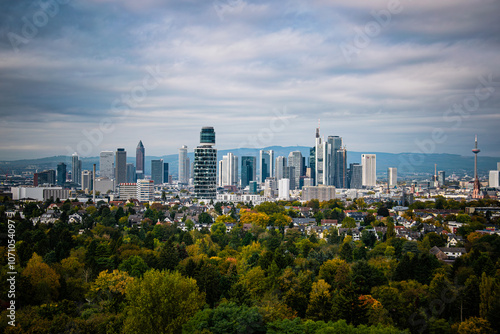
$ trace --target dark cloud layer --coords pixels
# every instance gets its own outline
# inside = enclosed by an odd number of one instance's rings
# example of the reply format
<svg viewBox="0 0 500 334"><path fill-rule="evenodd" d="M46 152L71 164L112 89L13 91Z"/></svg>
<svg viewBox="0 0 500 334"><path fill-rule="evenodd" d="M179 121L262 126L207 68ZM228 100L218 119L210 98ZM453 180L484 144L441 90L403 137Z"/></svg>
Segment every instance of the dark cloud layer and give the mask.
<svg viewBox="0 0 500 334"><path fill-rule="evenodd" d="M424 1L321 0L280 2L231 0L201 1L65 0L9 1L0 2L0 146L0 160L67 154L70 149L84 155L96 155L102 150L124 147L132 154L139 139L143 140L149 155L174 154L181 145L196 146L200 126L210 125L216 127L218 148L282 145L313 145L315 128L319 118L323 135L341 135L349 151L368 151L470 154L474 134L478 133L483 155L500 156L498 141L500 94L500 20L500 2L492 0Z"/></svg>

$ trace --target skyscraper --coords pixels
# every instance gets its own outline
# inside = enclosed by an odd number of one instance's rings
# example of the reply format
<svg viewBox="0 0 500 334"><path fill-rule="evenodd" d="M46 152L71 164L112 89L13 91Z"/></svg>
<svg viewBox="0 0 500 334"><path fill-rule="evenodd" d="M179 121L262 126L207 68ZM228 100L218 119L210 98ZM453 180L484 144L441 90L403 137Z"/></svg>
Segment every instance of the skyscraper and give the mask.
<svg viewBox="0 0 500 334"><path fill-rule="evenodd" d="M288 166L294 168L293 173L294 174L289 174L290 184L290 188L293 189L299 189L300 187L300 177L302 176L303 166L303 159L302 155L300 151L294 151L289 153L288 160Z"/></svg>
<svg viewBox="0 0 500 334"><path fill-rule="evenodd" d="M79 160L78 154L75 152L72 156L72 182L76 184L81 184L81 171L82 165L81 160Z"/></svg>
<svg viewBox="0 0 500 334"><path fill-rule="evenodd" d="M362 162L362 185L368 187L372 187L376 186L376 155L374 154L362 154L361 158Z"/></svg>
<svg viewBox="0 0 500 334"><path fill-rule="evenodd" d="M274 175L274 154L273 150L260 150L259 163L260 168L259 177L259 182L264 183L265 181L268 177L273 177Z"/></svg>
<svg viewBox="0 0 500 334"><path fill-rule="evenodd" d="M84 170L81 174L81 189L83 190L87 190L92 191L93 189L93 171L88 170Z"/></svg>
<svg viewBox="0 0 500 334"><path fill-rule="evenodd" d="M352 189L361 189L362 187L362 167L360 164L356 163L352 163L350 164L349 173L349 188Z"/></svg>
<svg viewBox="0 0 500 334"><path fill-rule="evenodd" d="M164 164L163 159L158 159L160 160L151 160L151 180L153 180L154 184L163 184L164 182L164 178L163 180L164 174Z"/></svg>
<svg viewBox="0 0 500 334"><path fill-rule="evenodd" d="M193 168L194 186L194 193L197 198L202 199L216 199L217 173L217 149L213 148L215 144L215 132L213 127L203 127L200 134L200 144L194 151L194 164Z"/></svg>
<svg viewBox="0 0 500 334"><path fill-rule="evenodd" d="M112 151L101 151L100 154L99 175L102 178L114 179L114 152Z"/></svg>
<svg viewBox="0 0 500 334"><path fill-rule="evenodd" d="M57 185L62 186L65 184L66 180L66 176L67 172L66 168L66 164L62 163L59 163L57 166Z"/></svg>
<svg viewBox="0 0 500 334"><path fill-rule="evenodd" d="M145 168L145 149L143 145L142 141L141 139L137 146L136 151L136 170L137 178L142 179L144 178Z"/></svg>
<svg viewBox="0 0 500 334"><path fill-rule="evenodd" d="M340 148L335 151L335 179L334 186L337 188L347 188L347 152L345 148Z"/></svg>
<svg viewBox="0 0 500 334"><path fill-rule="evenodd" d="M137 180L136 168L135 167L132 163L128 163L126 164L127 172L127 183L135 183Z"/></svg>
<svg viewBox="0 0 500 334"><path fill-rule="evenodd" d="M223 187L226 186L233 186L238 184L238 157L233 155L231 152L226 155L222 157L224 158L220 161L219 168L219 185Z"/></svg>
<svg viewBox="0 0 500 334"><path fill-rule="evenodd" d="M388 170L387 174L388 176L388 186L392 188L396 186L397 186L397 168L391 167L389 167Z"/></svg>
<svg viewBox="0 0 500 334"><path fill-rule="evenodd" d="M115 153L115 180L116 180L115 184L119 185L121 183L126 183L127 181L127 174L126 161L127 157L126 156L126 152L124 148L118 148L116 152Z"/></svg>
<svg viewBox="0 0 500 334"><path fill-rule="evenodd" d="M183 145L179 150L179 159L178 180L179 184L186 185L189 183L190 171L190 162L187 153L187 146Z"/></svg>
<svg viewBox="0 0 500 334"><path fill-rule="evenodd" d="M440 186L445 185L446 181L445 171L439 171L438 174L438 183Z"/></svg>
<svg viewBox="0 0 500 334"><path fill-rule="evenodd" d="M163 183L169 183L169 165L168 163L164 163L163 166Z"/></svg>
<svg viewBox="0 0 500 334"><path fill-rule="evenodd" d="M315 176L316 169L315 165L316 157L316 147L312 147L311 149L310 147L309 164L310 174L309 176L312 180L313 185L315 184L315 180L316 174Z"/></svg>
<svg viewBox="0 0 500 334"><path fill-rule="evenodd" d="M278 181L284 178L288 178L288 176L286 171L287 165L287 158L283 156L279 156L276 158L275 165L275 172L276 180Z"/></svg>
<svg viewBox="0 0 500 334"><path fill-rule="evenodd" d="M241 167L241 187L244 188L249 185L251 181L255 181L256 179L256 157L250 156L243 156L241 160L242 160Z"/></svg>
<svg viewBox="0 0 500 334"><path fill-rule="evenodd" d="M330 180L330 170L329 166L331 149L329 143L324 141L320 136L320 130L319 126L316 130L315 158L315 171L316 185L328 185Z"/></svg>
<svg viewBox="0 0 500 334"><path fill-rule="evenodd" d="M327 138L329 152L327 162L329 173L328 185L334 185L338 187L336 184L339 179L337 177L337 168L339 167L337 161L337 150L341 149L342 143L342 138L338 136L328 136L328 140Z"/></svg>

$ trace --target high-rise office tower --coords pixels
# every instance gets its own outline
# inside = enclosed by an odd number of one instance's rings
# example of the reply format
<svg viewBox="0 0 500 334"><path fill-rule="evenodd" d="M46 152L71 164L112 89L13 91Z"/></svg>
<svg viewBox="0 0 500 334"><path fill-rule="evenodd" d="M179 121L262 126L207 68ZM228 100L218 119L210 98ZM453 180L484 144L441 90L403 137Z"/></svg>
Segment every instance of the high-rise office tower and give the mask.
<svg viewBox="0 0 500 334"><path fill-rule="evenodd" d="M238 157L233 155L232 153L229 153L223 157L219 164L219 186L223 187L226 186L233 186L238 184Z"/></svg>
<svg viewBox="0 0 500 334"><path fill-rule="evenodd" d="M361 158L362 164L362 185L368 187L372 187L376 186L376 155L374 154L362 154Z"/></svg>
<svg viewBox="0 0 500 334"><path fill-rule="evenodd" d="M92 191L93 189L93 171L88 170L84 170L81 174L81 189L84 190L88 189L86 190Z"/></svg>
<svg viewBox="0 0 500 334"><path fill-rule="evenodd" d="M349 188L352 189L361 189L362 187L362 167L360 164L356 163L352 163L350 164L349 173Z"/></svg>
<svg viewBox="0 0 500 334"><path fill-rule="evenodd" d="M329 176L328 185L333 185L337 186L336 184L339 179L337 175L337 169L339 166L337 160L337 151L341 149L342 145L342 138L338 136L328 136L327 143L328 141L329 155L328 153L329 158L327 163L329 171Z"/></svg>
<svg viewBox="0 0 500 334"><path fill-rule="evenodd" d="M273 150L260 150L259 161L260 170L259 175L259 182L264 183L267 178L269 177L273 177L274 175L274 154Z"/></svg>
<svg viewBox="0 0 500 334"><path fill-rule="evenodd" d="M389 167L388 170L387 174L388 180L388 186L392 188L396 186L397 186L397 168L391 167Z"/></svg>
<svg viewBox="0 0 500 334"><path fill-rule="evenodd" d="M249 185L251 181L256 181L256 157L250 156L244 156L240 159L242 160L241 165L241 187L244 188Z"/></svg>
<svg viewBox="0 0 500 334"><path fill-rule="evenodd" d="M136 151L136 170L137 178L142 179L144 178L145 170L145 149L141 139L137 146Z"/></svg>
<svg viewBox="0 0 500 334"><path fill-rule="evenodd" d="M102 178L114 179L114 152L112 151L101 151L100 154L99 175Z"/></svg>
<svg viewBox="0 0 500 334"><path fill-rule="evenodd" d="M76 184L81 184L81 172L82 164L81 160L79 160L78 154L75 152L72 156L72 182Z"/></svg>
<svg viewBox="0 0 500 334"><path fill-rule="evenodd" d="M289 153L288 160L288 166L290 167L294 167L294 169L293 174L289 174L290 184L290 189L299 189L300 187L300 177L302 176L303 166L303 159L302 155L300 151L294 151Z"/></svg>
<svg viewBox="0 0 500 334"><path fill-rule="evenodd" d="M170 183L169 176L169 165L168 163L164 163L163 166L163 183Z"/></svg>
<svg viewBox="0 0 500 334"><path fill-rule="evenodd" d="M63 186L65 184L66 180L67 172L66 168L66 164L62 163L59 163L57 166L57 185Z"/></svg>
<svg viewBox="0 0 500 334"><path fill-rule="evenodd" d="M445 171L439 171L438 174L438 183L440 186L445 185L446 181Z"/></svg>
<svg viewBox="0 0 500 334"><path fill-rule="evenodd" d="M288 176L286 174L287 162L287 158L283 156L279 156L276 158L275 165L275 172L276 180L278 181L284 178L288 178Z"/></svg>
<svg viewBox="0 0 500 334"><path fill-rule="evenodd" d="M213 127L203 127L200 134L200 144L194 151L194 163L193 167L194 191L195 196L200 199L216 199L217 175L217 149L213 148L215 144L215 132Z"/></svg>
<svg viewBox="0 0 500 334"><path fill-rule="evenodd" d="M331 157L330 158L331 151L329 142L323 140L320 136L320 130L319 126L316 130L315 158L315 171L316 185L328 185L330 180L330 170L329 166Z"/></svg>
<svg viewBox="0 0 500 334"><path fill-rule="evenodd" d="M118 148L116 152L115 153L115 180L116 180L115 184L119 185L121 183L126 183L127 181L127 174L126 161L127 157L126 156L126 152L124 148Z"/></svg>
<svg viewBox="0 0 500 334"><path fill-rule="evenodd" d="M500 162L497 162L497 170L500 171Z"/></svg>
<svg viewBox="0 0 500 334"><path fill-rule="evenodd" d="M285 170L284 177L285 178L289 180L289 189L295 189L299 186L296 184L295 174L296 176L295 170L296 170L295 166L287 166Z"/></svg>
<svg viewBox="0 0 500 334"><path fill-rule="evenodd" d="M308 175L312 180L313 186L315 183L315 175L316 169L315 165L316 157L316 147L312 147L311 149L310 147L309 164L310 174Z"/></svg>
<svg viewBox="0 0 500 334"><path fill-rule="evenodd" d="M187 151L187 146L183 145L179 150L179 157L178 178L178 183L183 185L187 185L189 183L190 171L190 159L188 158Z"/></svg>
<svg viewBox="0 0 500 334"><path fill-rule="evenodd" d="M136 168L135 167L132 163L128 163L126 164L127 172L127 183L135 183L137 180Z"/></svg>
<svg viewBox="0 0 500 334"><path fill-rule="evenodd" d="M151 180L153 180L154 184L163 184L164 182L164 163L163 159L158 159L160 160L151 160Z"/></svg>
<svg viewBox="0 0 500 334"><path fill-rule="evenodd" d="M347 152L345 148L340 148L335 151L335 165L336 163L335 170L335 179L334 186L337 188L347 188Z"/></svg>

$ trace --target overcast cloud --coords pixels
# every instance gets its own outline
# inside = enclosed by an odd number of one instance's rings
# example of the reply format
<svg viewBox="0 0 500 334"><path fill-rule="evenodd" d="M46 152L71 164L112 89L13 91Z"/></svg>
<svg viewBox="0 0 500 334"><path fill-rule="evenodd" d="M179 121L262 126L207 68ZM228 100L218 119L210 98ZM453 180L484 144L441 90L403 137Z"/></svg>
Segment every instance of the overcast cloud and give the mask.
<svg viewBox="0 0 500 334"><path fill-rule="evenodd" d="M348 151L451 153L470 155L476 132L483 155L500 156L499 134L500 124L500 1L488 0L419 1L327 0L299 1L254 1L232 0L211 1L115 0L45 0L39 1L5 0L0 5L0 160L62 155L76 151L83 156L96 156L101 151L123 147L133 155L138 141L143 140L148 155L174 154L181 145L197 146L201 126L215 126L218 148L313 145L315 129L320 118L322 135L341 135ZM461 110L452 108L464 103L468 105Z"/></svg>

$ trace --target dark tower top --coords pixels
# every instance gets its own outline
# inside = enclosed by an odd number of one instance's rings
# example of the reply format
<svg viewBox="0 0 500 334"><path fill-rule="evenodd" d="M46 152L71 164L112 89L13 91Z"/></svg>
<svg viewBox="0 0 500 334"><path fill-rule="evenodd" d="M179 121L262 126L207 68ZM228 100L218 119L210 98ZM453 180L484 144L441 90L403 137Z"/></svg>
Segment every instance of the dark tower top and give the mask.
<svg viewBox="0 0 500 334"><path fill-rule="evenodd" d="M215 132L213 127L203 127L200 134L200 144L204 145L205 144L211 145L215 145Z"/></svg>

